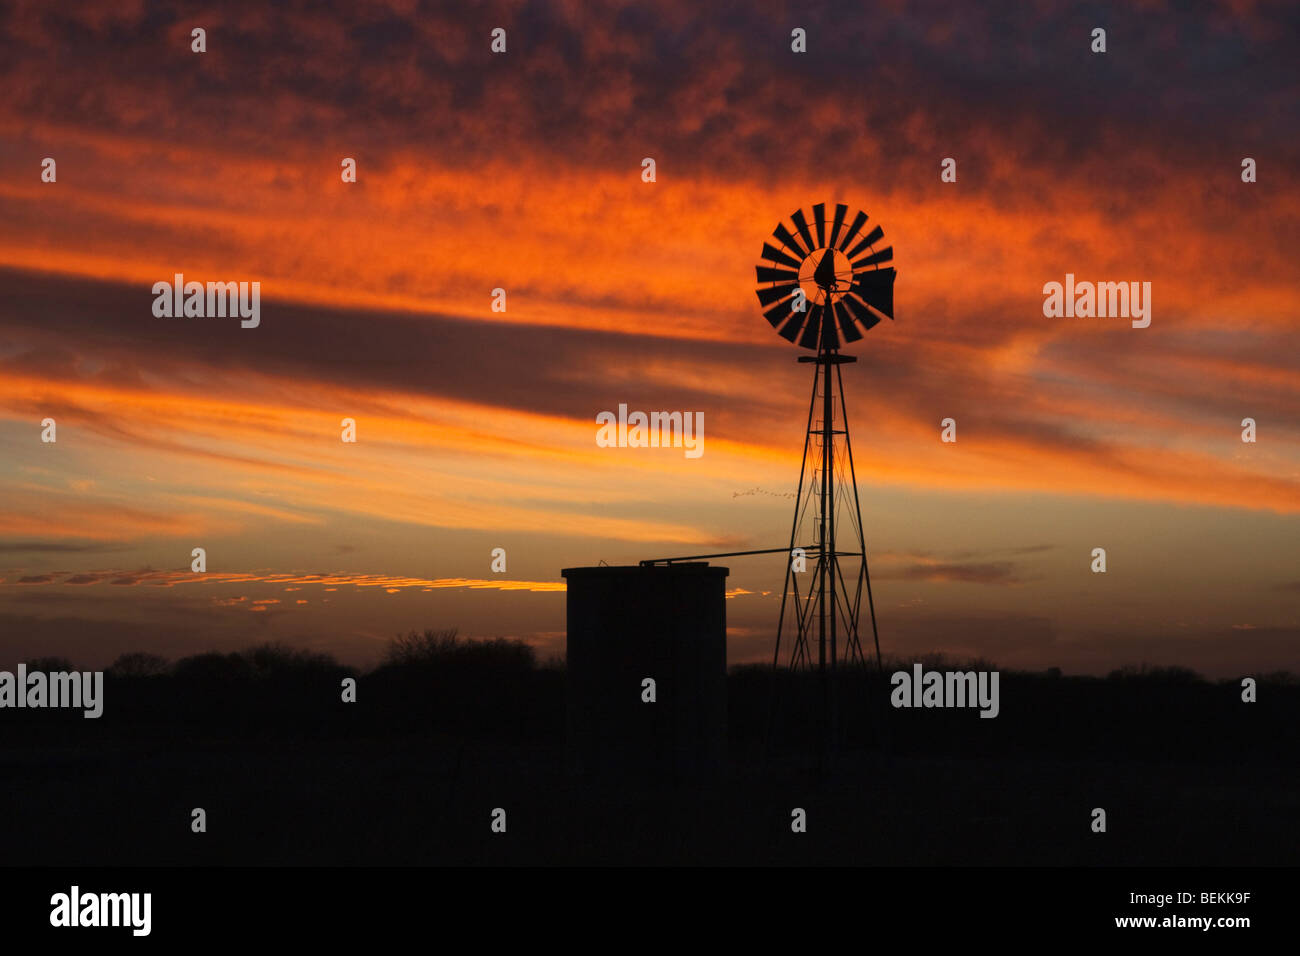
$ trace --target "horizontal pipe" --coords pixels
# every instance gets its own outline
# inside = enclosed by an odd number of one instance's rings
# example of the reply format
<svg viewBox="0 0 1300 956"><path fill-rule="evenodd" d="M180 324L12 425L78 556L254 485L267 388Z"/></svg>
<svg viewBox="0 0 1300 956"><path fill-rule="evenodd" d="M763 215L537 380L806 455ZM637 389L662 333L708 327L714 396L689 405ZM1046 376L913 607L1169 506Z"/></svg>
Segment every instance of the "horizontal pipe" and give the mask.
<svg viewBox="0 0 1300 956"><path fill-rule="evenodd" d="M707 559L757 555L762 554L787 553L790 549L781 548L736 552L656 559L647 559L639 562L640 566L645 567L661 564ZM816 545L802 548L807 555L820 555L821 551ZM834 552L835 557L847 557L858 556L860 552Z"/></svg>

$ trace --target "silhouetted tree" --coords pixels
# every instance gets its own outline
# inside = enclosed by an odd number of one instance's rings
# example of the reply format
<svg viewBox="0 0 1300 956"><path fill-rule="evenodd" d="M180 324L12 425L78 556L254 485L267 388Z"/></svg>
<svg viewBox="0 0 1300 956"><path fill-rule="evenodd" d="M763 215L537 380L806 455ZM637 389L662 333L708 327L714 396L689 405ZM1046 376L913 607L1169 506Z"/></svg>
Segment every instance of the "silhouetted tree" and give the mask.
<svg viewBox="0 0 1300 956"><path fill-rule="evenodd" d="M210 652L179 659L174 666L173 673L176 678L182 681L218 682L225 681L242 681L252 677L252 667L244 657L236 653L222 654L218 652Z"/></svg>
<svg viewBox="0 0 1300 956"><path fill-rule="evenodd" d="M120 655L107 670L113 677L136 678L162 676L168 674L171 668L171 662L162 656L146 652L133 652Z"/></svg>
<svg viewBox="0 0 1300 956"><path fill-rule="evenodd" d="M276 676L292 673L317 672L336 669L340 666L331 655L293 647L280 643L268 643L246 649L240 655L247 661L254 676Z"/></svg>
<svg viewBox="0 0 1300 956"><path fill-rule="evenodd" d="M1139 679L1169 683L1194 683L1204 681L1196 671L1186 667L1176 666L1155 666L1145 663L1138 665L1129 665L1110 672L1108 678L1114 680Z"/></svg>
<svg viewBox="0 0 1300 956"><path fill-rule="evenodd" d="M413 631L404 636L400 635L391 641L386 652L386 662L391 666L428 668L433 667L505 672L530 671L536 668L536 656L533 648L522 640L501 638L486 640L469 640L459 638L457 628L441 630L429 630L419 633Z"/></svg>

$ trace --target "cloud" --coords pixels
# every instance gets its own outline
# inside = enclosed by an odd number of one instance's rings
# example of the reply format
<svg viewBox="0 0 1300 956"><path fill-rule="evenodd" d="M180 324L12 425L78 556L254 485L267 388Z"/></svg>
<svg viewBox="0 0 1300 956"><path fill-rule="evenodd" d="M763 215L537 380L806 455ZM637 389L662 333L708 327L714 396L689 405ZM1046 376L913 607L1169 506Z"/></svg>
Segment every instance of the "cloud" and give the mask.
<svg viewBox="0 0 1300 956"><path fill-rule="evenodd" d="M574 164L600 165L646 139L689 169L737 166L805 173L819 165L840 173L857 172L862 158L895 170L913 152L945 139L987 164L988 156L1042 153L1068 176L1073 165L1106 166L1115 182L1152 183L1150 171L1113 163L1112 141L1147 143L1153 124L1197 158L1202 124L1214 123L1247 140L1271 145L1288 142L1283 129L1267 120L1290 107L1294 20L1284 4L1192 3L1171 18L1161 7L1125 8L1112 53L1098 58L1087 49L1096 10L1086 3L1035 3L1028 7L946 10L942 18L912 5L880 4L870 17L846 17L834 4L812 3L797 10L814 52L800 57L789 50L789 25L779 17L754 17L746 3L695 4L680 0L641 7L608 0L579 5L499 3L426 9L397 3L354 5L323 20L303 1L268 8L249 1L208 12L209 53L189 53L189 19L167 9L116 19L20 3L11 14L2 44L8 115L53 127L68 116L90 131L127 132L181 149L204 142L205 123L224 126L223 147L237 155L255 153L277 138L338 144L363 142L378 154L418 141L442 164L471 167L509 143ZM495 57L489 51L486 23L508 24L511 52ZM974 105L994 103L1000 108L996 137ZM57 52L80 70L46 68ZM88 110L84 75L99 78ZM1074 126L1053 123L1067 103ZM292 180L294 169L263 173L263 177ZM804 135L783 135L796 115ZM263 119L257 125L235 121L254 111Z"/></svg>
<svg viewBox="0 0 1300 956"><path fill-rule="evenodd" d="M197 573L187 569L165 570L141 569L134 571L108 570L80 573L54 572L18 578L18 584L108 584L120 586L151 586L257 584L322 585L327 590L334 590L343 585L352 585L358 588L380 588L393 592L409 588L425 590L456 589L545 592L563 592L566 588L564 581L537 581L452 577L432 579L378 574L267 572ZM261 599L253 604L279 604L279 599ZM301 590L293 586L285 591Z"/></svg>
<svg viewBox="0 0 1300 956"><path fill-rule="evenodd" d="M889 569L879 573L879 577L919 581L929 581L983 584L1012 585L1022 583L1015 564L1008 562L989 563L924 563Z"/></svg>
<svg viewBox="0 0 1300 956"><path fill-rule="evenodd" d="M10 4L0 36L0 204L0 441L6 449L0 553L61 555L125 549L170 568L198 541L249 549L311 540L316 555L373 527L519 535L549 555L556 540L686 554L761 535L795 474L809 380L759 314L752 290L756 250L782 215L825 198L862 207L883 225L898 262L897 320L874 328L845 375L860 483L956 504L962 495L1052 499L1067 519L1082 498L1205 506L1287 522L1300 512L1300 296L1294 284L1300 202L1287 171L1299 168L1295 14L1285 3L1197 3L1112 10L1112 54L1093 56L1086 47L1096 8L1080 2L935 12L891 1L858 18L819 2L786 11L810 32L810 55L789 52L789 24L737 4L607 2L420 6L402 2L353 4L322 19L307 3L237 3L208 11L209 53L189 53L190 16L171 6ZM624 400L632 407L702 410L708 436L703 460L602 453L592 444L593 415ZM1085 278L1153 281L1152 328L1043 318L1041 286L1070 272ZM263 325L253 332L232 321L153 318L151 284L174 275L263 282ZM907 555L880 570L902 580L1009 585L1023 582L1032 546ZM86 600L113 586L179 588L197 583L187 570L45 571L23 559L27 593ZM500 588L445 567L424 577L331 576L355 587L440 590L445 598ZM36 445L34 424L50 414L60 422L58 446ZM1028 516L996 530L1007 541L1040 539ZM510 54L489 53L485 22L508 26ZM38 182L31 157L58 156L58 186ZM1260 443L1242 445L1236 424L1248 413L1260 422ZM1238 163L1246 151L1260 160L1260 182L1241 184ZM361 445L337 441L343 415L359 418ZM1040 621L1015 618L1007 632L1041 639ZM508 288L508 313L488 312L490 289ZM341 157L358 158L358 183L339 182ZM944 417L958 420L957 445L936 440ZM939 182L939 160L958 159L958 183ZM658 183L638 179L644 155L658 160Z"/></svg>
<svg viewBox="0 0 1300 956"><path fill-rule="evenodd" d="M0 540L0 553L104 553L125 550L124 546L106 543L87 543L41 540Z"/></svg>
<svg viewBox="0 0 1300 956"><path fill-rule="evenodd" d="M375 311L330 311L286 305L249 352L237 326L152 324L134 290L116 285L48 279L0 270L0 287L51 303L38 329L20 313L0 308L0 328L43 355L39 341L77 341L102 364L97 371L20 355L9 360L0 384L0 408L24 419L48 414L129 447L204 461L241 483L296 484L292 505L279 506L214 491L178 499L166 516L86 493L64 499L53 523L24 520L21 509L0 521L9 531L123 527L115 536L233 530L260 516L301 524L339 507L438 523L539 527L539 510L509 507L521 494L506 478L491 513L446 502L433 510L391 484L396 458L379 468L342 474L319 458L321 430L337 431L339 418L319 411L332 406L362 418L365 440L384 439L379 454L434 445L450 452L606 469L628 461L599 453L591 441L595 413L626 401L633 407L703 410L709 446L783 462L792 456L790 437L807 399L784 344L729 345L642 334L479 322L432 315L419 319ZM1058 369L1052 349L966 348L927 339L906 342L886 333L845 377L855 415L875 441L858 474L938 487L1033 489L1292 511L1300 506L1299 463L1286 444L1249 457L1229 455L1238 419L1223 416L1222 390L1244 387L1235 378L1184 365L1190 347L1185 331L1174 353L1143 353L1142 373L1119 374L1131 360L1119 343L1101 351L1090 333L1077 343L1093 364ZM1300 435L1300 376L1277 382L1251 400L1274 436ZM699 533L682 525L649 529L644 520L613 527L609 518L576 526L586 531L687 542ZM1249 350L1238 348L1239 362L1277 363L1260 342L1285 353L1285 336L1257 330ZM753 468L714 454L696 467L716 475L719 461L752 487ZM958 419L958 445L935 442L939 419ZM605 488L632 487L631 475L606 481ZM492 374L485 374L475 356L493 354ZM412 355L437 360L436 376ZM557 492L545 507L558 510L565 494ZM79 508L94 516L71 521Z"/></svg>

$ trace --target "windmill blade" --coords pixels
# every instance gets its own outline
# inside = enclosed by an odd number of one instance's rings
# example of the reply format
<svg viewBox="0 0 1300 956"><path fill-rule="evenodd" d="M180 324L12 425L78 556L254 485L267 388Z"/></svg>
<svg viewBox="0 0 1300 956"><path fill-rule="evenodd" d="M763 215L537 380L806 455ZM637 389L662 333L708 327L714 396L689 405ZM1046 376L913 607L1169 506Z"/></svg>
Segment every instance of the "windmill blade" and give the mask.
<svg viewBox="0 0 1300 956"><path fill-rule="evenodd" d="M848 231L841 241L839 249L842 253L845 249L866 222L868 218L865 213L859 211L856 215Z"/></svg>
<svg viewBox="0 0 1300 956"><path fill-rule="evenodd" d="M845 342L856 342L862 337L862 333L858 331L858 326L853 323L853 311L849 311L849 297L845 294L835 305L835 321L840 327L840 333Z"/></svg>
<svg viewBox="0 0 1300 956"><path fill-rule="evenodd" d="M809 251L802 246L782 223L777 226L773 233L773 235L776 239L795 252L798 257L803 258L807 256Z"/></svg>
<svg viewBox="0 0 1300 956"><path fill-rule="evenodd" d="M892 320L893 316L893 287L896 273L893 268L870 271L857 276L850 292L863 300L866 304Z"/></svg>
<svg viewBox="0 0 1300 956"><path fill-rule="evenodd" d="M836 205L835 215L829 242L830 247L835 247L840 232L843 226L844 220L848 208L846 204L841 203Z"/></svg>
<svg viewBox="0 0 1300 956"><path fill-rule="evenodd" d="M825 207L825 203L817 203L813 208L817 240L817 247L820 248L825 245L825 228L826 222Z"/></svg>
<svg viewBox="0 0 1300 956"><path fill-rule="evenodd" d="M778 329L790 318L793 313L792 305L793 299L787 299L774 305L763 313L765 317L773 327Z"/></svg>
<svg viewBox="0 0 1300 956"><path fill-rule="evenodd" d="M809 230L807 222L802 209L795 212L791 217L800 237L804 240L809 250L816 248L813 243L813 238Z"/></svg>
<svg viewBox="0 0 1300 956"><path fill-rule="evenodd" d="M801 347L817 350L820 339L823 311L823 305L813 305L810 310L809 319L798 342Z"/></svg>
<svg viewBox="0 0 1300 956"><path fill-rule="evenodd" d="M864 330L869 330L880 322L880 318L869 310L866 305L852 294L848 294L841 300L856 322L862 326Z"/></svg>
<svg viewBox="0 0 1300 956"><path fill-rule="evenodd" d="M893 259L893 252L892 247L887 247L852 264L855 270L861 268L883 262L889 261Z"/></svg>
<svg viewBox="0 0 1300 956"><path fill-rule="evenodd" d="M797 272L761 266L756 266L757 282L764 283L778 282L782 283L797 282L799 277Z"/></svg>
<svg viewBox="0 0 1300 956"><path fill-rule="evenodd" d="M756 291L761 305L768 306L781 299L791 294L797 288L797 284L792 283L790 284L766 288L761 288Z"/></svg>
<svg viewBox="0 0 1300 956"><path fill-rule="evenodd" d="M877 225L873 230L849 251L845 253L847 258L852 260L863 251L879 240L883 235L883 230Z"/></svg>
<svg viewBox="0 0 1300 956"><path fill-rule="evenodd" d="M792 343L796 341L804 321L807 316L805 312L792 312L791 317L787 323L781 328L778 331L780 335Z"/></svg>
<svg viewBox="0 0 1300 956"><path fill-rule="evenodd" d="M846 296L840 302L836 303L836 315L843 338L847 342L853 342L861 339L864 335L857 328L850 308L851 297Z"/></svg>
<svg viewBox="0 0 1300 956"><path fill-rule="evenodd" d="M764 243L762 253L762 257L767 260L788 266L797 270L800 266L801 260L787 254L768 243Z"/></svg>

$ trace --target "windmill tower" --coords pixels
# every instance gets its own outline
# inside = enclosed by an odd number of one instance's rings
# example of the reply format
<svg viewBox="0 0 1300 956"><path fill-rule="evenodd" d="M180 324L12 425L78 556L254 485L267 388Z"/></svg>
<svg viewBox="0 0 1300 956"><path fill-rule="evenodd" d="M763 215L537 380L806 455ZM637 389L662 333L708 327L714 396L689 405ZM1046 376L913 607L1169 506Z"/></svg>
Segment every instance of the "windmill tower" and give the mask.
<svg viewBox="0 0 1300 956"><path fill-rule="evenodd" d="M816 354L801 355L797 361L814 365L814 376L774 654L774 666L781 666L782 639L789 638L788 665L792 671L814 668L826 679L844 665L867 664L858 627L865 594L878 667L880 653L842 379L842 366L857 360L840 352L841 344L856 342L883 317L893 320L893 285L896 275L892 247L879 248L884 232L877 224L867 231L868 215L859 211L847 224L848 206L839 203L828 221L825 204L813 205L811 225L802 208L790 217L794 233L782 222L763 246L760 264L756 267L758 299L770 324L788 341ZM796 549L802 549L803 570Z"/></svg>

